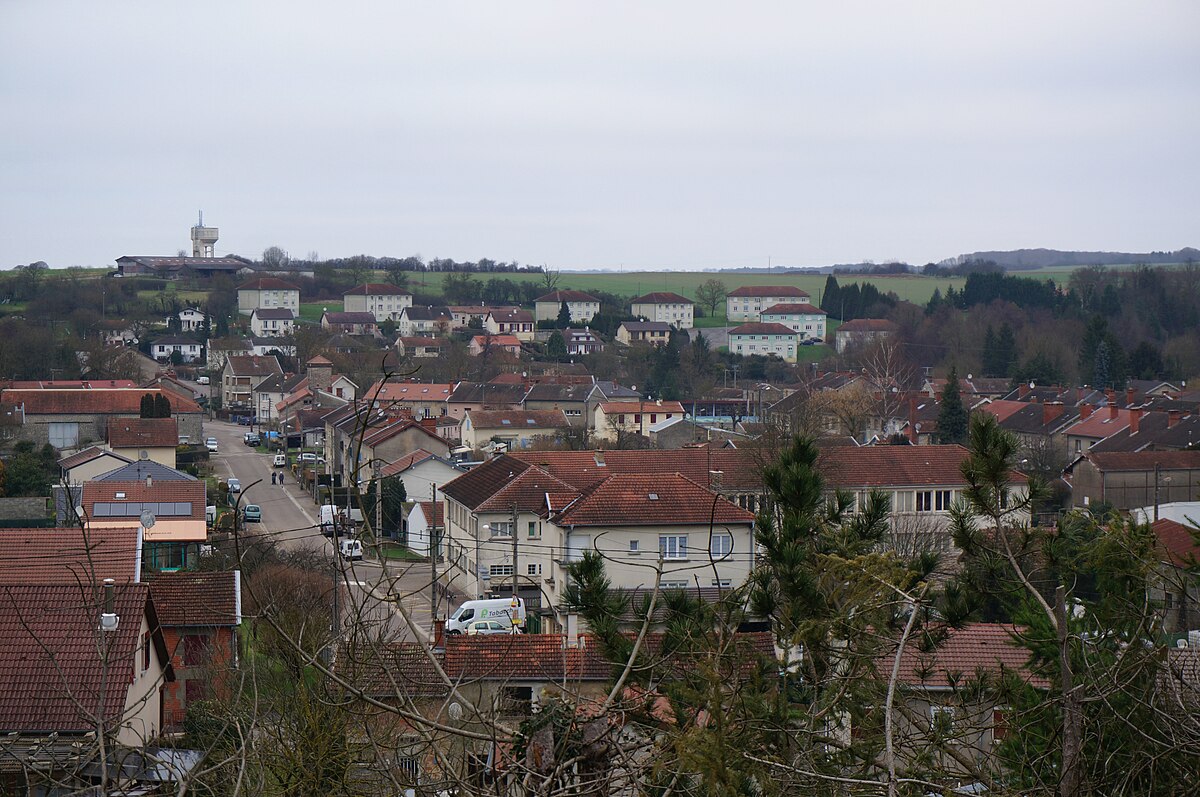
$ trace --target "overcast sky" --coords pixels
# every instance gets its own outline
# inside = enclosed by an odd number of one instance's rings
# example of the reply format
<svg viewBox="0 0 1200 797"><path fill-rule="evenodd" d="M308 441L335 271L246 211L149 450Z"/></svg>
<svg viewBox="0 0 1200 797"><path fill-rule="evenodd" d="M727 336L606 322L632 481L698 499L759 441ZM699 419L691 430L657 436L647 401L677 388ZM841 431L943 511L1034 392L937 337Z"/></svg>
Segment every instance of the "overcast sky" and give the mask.
<svg viewBox="0 0 1200 797"><path fill-rule="evenodd" d="M106 264L122 254L172 254L185 247L198 209L222 232L217 251L255 257L274 244L297 256L387 255L512 260L561 268L703 268L902 259L917 264L975 250L1038 247L1142 251L1200 244L1200 2L1044 2L636 3L162 2L3 0L0 9L0 268L41 259L56 266Z"/></svg>

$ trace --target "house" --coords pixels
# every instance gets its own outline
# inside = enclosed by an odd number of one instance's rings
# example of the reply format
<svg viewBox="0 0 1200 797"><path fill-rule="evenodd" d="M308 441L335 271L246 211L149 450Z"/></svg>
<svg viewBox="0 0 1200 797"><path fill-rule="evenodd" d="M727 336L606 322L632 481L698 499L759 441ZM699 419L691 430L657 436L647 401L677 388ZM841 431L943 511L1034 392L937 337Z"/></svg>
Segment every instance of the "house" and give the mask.
<svg viewBox="0 0 1200 797"><path fill-rule="evenodd" d="M815 339L823 342L826 334L826 311L803 302L774 305L762 311L761 322L779 324L788 327L798 334L801 341Z"/></svg>
<svg viewBox="0 0 1200 797"><path fill-rule="evenodd" d="M1180 451L1105 452L1087 451L1070 464L1065 471L1072 487L1072 506L1089 507L1101 502L1122 511L1172 502L1194 500L1200 492L1200 451Z"/></svg>
<svg viewBox="0 0 1200 797"><path fill-rule="evenodd" d="M364 399L372 403L374 407L389 413L402 414L406 413L414 418L435 418L447 414L447 401L452 394L456 386L448 383L424 383L399 379L387 379L376 383L369 388L364 395Z"/></svg>
<svg viewBox="0 0 1200 797"><path fill-rule="evenodd" d="M1200 415L1195 410L1167 409L1156 411L1140 410L1136 407L1131 409L1130 423L1128 427L1093 444L1089 451L1124 451L1183 450L1200 441Z"/></svg>
<svg viewBox="0 0 1200 797"><path fill-rule="evenodd" d="M442 354L443 348L443 341L437 338L417 336L398 337L395 346L397 353L403 356L415 359L439 358Z"/></svg>
<svg viewBox="0 0 1200 797"><path fill-rule="evenodd" d="M124 526L100 529L68 525L56 528L7 528L0 536L0 587L26 584L101 584L106 579L112 579L119 584L136 583L142 581L142 529L134 518Z"/></svg>
<svg viewBox="0 0 1200 797"><path fill-rule="evenodd" d="M252 341L245 338L235 337L227 337L219 339L213 339L209 341L207 362L208 370L218 372L224 368L225 363L229 357L254 354Z"/></svg>
<svg viewBox="0 0 1200 797"><path fill-rule="evenodd" d="M183 333L201 332L204 328L206 320L212 326L212 318L197 308L186 308L177 314L168 317L164 319L169 328L173 326Z"/></svg>
<svg viewBox="0 0 1200 797"><path fill-rule="evenodd" d="M431 542L433 543L439 558L443 555L442 534L444 526L442 502L419 501L414 503L406 519L407 537L407 548L421 556L430 556Z"/></svg>
<svg viewBox="0 0 1200 797"><path fill-rule="evenodd" d="M442 486L466 471L452 462L444 456L440 456L422 448L419 448L383 466L380 475L383 479L398 478L403 482L408 500L419 501L427 497L431 500L435 500L436 494Z"/></svg>
<svg viewBox="0 0 1200 797"><path fill-rule="evenodd" d="M379 330L375 315L369 312L355 311L338 312L324 311L320 320L321 328L342 334L378 336Z"/></svg>
<svg viewBox="0 0 1200 797"><path fill-rule="evenodd" d="M62 473L62 481L70 485L79 485L96 477L130 463L135 460L110 450L96 446L92 446L57 460Z"/></svg>
<svg viewBox="0 0 1200 797"><path fill-rule="evenodd" d="M388 320L399 321L402 310L412 306L413 296L407 291L394 285L379 283L367 283L355 287L343 293L343 308L345 312L362 313L370 313L378 324Z"/></svg>
<svg viewBox="0 0 1200 797"><path fill-rule="evenodd" d="M772 306L786 304L809 304L810 294L794 286L742 286L730 292L726 298L726 316L729 323L742 322L756 322L761 320L761 313Z"/></svg>
<svg viewBox="0 0 1200 797"><path fill-rule="evenodd" d="M171 361L174 354L178 353L178 363L190 363L203 360L204 345L187 337L171 335L157 339L150 344L150 353L157 361L164 363Z"/></svg>
<svg viewBox="0 0 1200 797"><path fill-rule="evenodd" d="M507 450L527 448L539 441L557 439L570 424L562 410L512 410L490 411L481 410L467 413L462 421L460 434L462 445L480 451L493 442L500 444Z"/></svg>
<svg viewBox="0 0 1200 797"><path fill-rule="evenodd" d="M242 622L241 572L233 571L198 571L157 573L150 576L148 583L175 679L162 687L162 728L181 731L188 705L198 700L214 698L231 685L226 680L227 673L236 668L239 657L238 629Z"/></svg>
<svg viewBox="0 0 1200 797"><path fill-rule="evenodd" d="M563 303L568 307L571 323L589 323L600 311L600 303L599 299L581 291L566 289L552 291L537 298L535 302L535 314L536 321L554 321L558 319Z"/></svg>
<svg viewBox="0 0 1200 797"><path fill-rule="evenodd" d="M161 690L175 678L148 585L136 583L106 584L78 583L8 585L0 593L0 726L10 738L22 738L24 745L5 745L8 751L26 750L36 756L40 741L73 740L86 745L102 722L110 742L129 747L143 747L161 733ZM48 781L61 774L31 761L23 774L43 771ZM64 785L60 780L53 790L34 789L29 793L52 793Z"/></svg>
<svg viewBox="0 0 1200 797"><path fill-rule="evenodd" d="M835 347L838 353L843 353L849 348L865 347L894 335L900 329L894 322L884 319L869 319L863 318L847 321L838 326L835 332Z"/></svg>
<svg viewBox="0 0 1200 797"><path fill-rule="evenodd" d="M524 398L524 409L529 411L548 410L556 410L562 412L572 427L586 427L591 421L593 408L602 398L599 390L593 383L575 384L564 384L543 382L531 386Z"/></svg>
<svg viewBox="0 0 1200 797"><path fill-rule="evenodd" d="M651 292L631 300L631 314L646 321L663 322L680 329L691 329L694 325L694 303L685 297L671 292Z"/></svg>
<svg viewBox="0 0 1200 797"><path fill-rule="evenodd" d="M295 314L299 314L300 298L300 290L296 285L276 277L259 277L239 285L237 289L239 314L249 315L257 308L273 309L278 308L289 309Z"/></svg>
<svg viewBox="0 0 1200 797"><path fill-rule="evenodd" d="M659 321L625 321L619 325L616 336L617 341L626 345L632 345L636 343L646 343L652 345L665 345L669 342L671 327L670 323Z"/></svg>
<svg viewBox="0 0 1200 797"><path fill-rule="evenodd" d="M296 357L296 348L290 338L280 337L253 337L248 340L249 346L247 353L251 355L260 357L275 356ZM336 336L326 344L333 347Z"/></svg>
<svg viewBox="0 0 1200 797"><path fill-rule="evenodd" d="M453 317L455 329L471 328L473 322L477 328L482 329L486 318L489 313L495 311L514 311L522 308L516 306L454 305L448 307Z"/></svg>
<svg viewBox="0 0 1200 797"><path fill-rule="evenodd" d="M994 399L999 399L1011 393L1011 380L1004 378L978 377L968 373L965 377L959 377L959 391L965 400ZM921 391L930 397L940 397L944 391L947 380L943 377L936 378L930 377L925 379Z"/></svg>
<svg viewBox="0 0 1200 797"><path fill-rule="evenodd" d="M461 421L467 412L485 410L517 410L522 409L524 399L529 389L522 383L497 383L459 382L445 401L447 414Z"/></svg>
<svg viewBox="0 0 1200 797"><path fill-rule="evenodd" d="M259 424L272 425L279 419L276 407L288 397L307 385L306 375L300 374L285 374L281 372L268 376L252 389L252 400L253 412Z"/></svg>
<svg viewBox="0 0 1200 797"><path fill-rule="evenodd" d="M684 416L678 416L670 419L662 420L650 427L648 436L652 445L661 449L678 449L696 444L719 444L725 441L733 441L737 443L749 443L754 438L742 431L727 429L716 426L701 424Z"/></svg>
<svg viewBox="0 0 1200 797"><path fill-rule="evenodd" d="M800 334L788 326L778 323L755 322L740 325L729 330L729 353L744 356L767 356L774 355L787 362L796 362Z"/></svg>
<svg viewBox="0 0 1200 797"><path fill-rule="evenodd" d="M615 588L633 588L646 584L646 566L662 562L664 587L691 586L700 561L704 561L704 577L724 587L740 585L748 576L751 563L753 515L679 473L639 474L605 473L585 486L574 485L525 460L502 456L487 461L443 487L447 565L443 578L452 590L477 595L489 589L507 595L515 583L528 606L540 608L550 626L562 627L565 619L559 605L567 582L565 566L593 547L605 554L607 573ZM565 452L538 452L525 455L534 459Z"/></svg>
<svg viewBox="0 0 1200 797"><path fill-rule="evenodd" d="M131 461L142 459L148 459L170 468L176 467L176 449L179 437L177 421L173 418L115 418L109 420L107 439L109 448L116 454Z"/></svg>
<svg viewBox="0 0 1200 797"><path fill-rule="evenodd" d="M295 314L291 308L279 307L273 307L267 308L262 307L254 309L251 313L250 324L252 334L257 337L279 337L290 336L294 333L295 319Z"/></svg>
<svg viewBox="0 0 1200 797"><path fill-rule="evenodd" d="M1193 521L1187 524L1161 517L1149 524L1156 539L1159 564L1148 588L1149 598L1162 607L1164 630L1169 633L1177 633L1200 630L1200 586L1194 574L1194 569L1200 561L1200 546L1197 541L1200 530Z"/></svg>
<svg viewBox="0 0 1200 797"><path fill-rule="evenodd" d="M332 447L334 457L332 462L335 472L340 472L346 480L356 479L365 482L377 467L381 469L409 454L419 450L428 451L443 458L449 455L450 445L427 425L415 421L408 417L390 418L376 414L365 418L351 413L346 417L326 427L332 427L332 440L326 439L327 453Z"/></svg>
<svg viewBox="0 0 1200 797"><path fill-rule="evenodd" d="M149 460L140 460L112 471L82 485L81 498L86 527L93 530L124 527L143 518L152 518L151 525L144 530L143 564L147 570L176 570L188 567L198 561L199 547L207 541L207 527L205 513L207 495L205 481Z"/></svg>
<svg viewBox="0 0 1200 797"><path fill-rule="evenodd" d="M1133 423L1140 421L1141 408L1123 409L1111 399L1106 406L1096 407L1089 403L1080 404L1078 419L1064 430L1068 454L1073 457L1087 452L1095 445L1105 439L1129 429Z"/></svg>
<svg viewBox="0 0 1200 797"><path fill-rule="evenodd" d="M468 351L471 356L478 357L485 353L494 354L503 352L514 357L519 357L521 353L521 341L514 335L508 334L490 335L477 335L472 337L468 345Z"/></svg>
<svg viewBox="0 0 1200 797"><path fill-rule="evenodd" d="M560 331L565 343L567 355L577 356L594 354L604 350L604 344L599 335L587 328L581 329L567 328Z"/></svg>
<svg viewBox="0 0 1200 797"><path fill-rule="evenodd" d="M509 334L513 335L523 342L530 342L534 340L534 315L528 311L520 309L512 310L498 310L492 309L484 319L484 329L492 335Z"/></svg>
<svg viewBox="0 0 1200 797"><path fill-rule="evenodd" d="M255 389L270 376L283 374L278 359L273 356L244 355L246 356L229 356L221 372L221 394L222 408L229 410L239 409L248 410L253 409L253 394Z"/></svg>
<svg viewBox="0 0 1200 797"><path fill-rule="evenodd" d="M613 441L618 440L621 434L636 434L648 437L650 428L661 421L684 416L686 412L679 401L660 401L604 401L597 404L593 416L593 427L597 438Z"/></svg>
<svg viewBox="0 0 1200 797"><path fill-rule="evenodd" d="M38 447L48 442L60 451L72 451L105 439L109 421L114 418L140 418L142 396L166 395L160 388L95 388L91 389L9 389L0 391L0 404L22 407L22 423L15 435L17 439L31 440ZM203 410L193 401L174 395L168 397L172 416L177 422L179 435L194 440L203 439Z"/></svg>
<svg viewBox="0 0 1200 797"><path fill-rule="evenodd" d="M401 311L398 323L398 330L401 337L413 337L417 336L432 337L447 335L453 327L453 316L447 307L419 306L408 306Z"/></svg>

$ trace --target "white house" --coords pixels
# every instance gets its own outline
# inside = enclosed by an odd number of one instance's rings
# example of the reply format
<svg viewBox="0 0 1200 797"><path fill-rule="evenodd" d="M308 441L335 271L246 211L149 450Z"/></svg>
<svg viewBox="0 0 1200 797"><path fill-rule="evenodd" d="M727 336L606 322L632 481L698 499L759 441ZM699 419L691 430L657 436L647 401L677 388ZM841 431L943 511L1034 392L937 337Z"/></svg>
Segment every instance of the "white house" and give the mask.
<svg viewBox="0 0 1200 797"><path fill-rule="evenodd" d="M694 303L685 297L671 292L652 292L631 300L631 313L635 316L649 321L664 322L681 329L691 329L694 324Z"/></svg>
<svg viewBox="0 0 1200 797"><path fill-rule="evenodd" d="M466 413L461 423L461 436L462 444L473 449L481 449L492 441L504 444L508 450L527 448L539 440L555 439L570 425L562 410L504 410L488 411L480 410Z"/></svg>
<svg viewBox="0 0 1200 797"><path fill-rule="evenodd" d="M299 314L300 290L296 285L275 277L264 277L251 280L238 286L238 310L241 315L250 315L256 308L289 308L295 314Z"/></svg>
<svg viewBox="0 0 1200 797"><path fill-rule="evenodd" d="M525 342L533 341L535 336L534 327L534 315L526 310L499 310L493 309L486 317L484 321L484 329L493 335L510 334Z"/></svg>
<svg viewBox="0 0 1200 797"><path fill-rule="evenodd" d="M826 332L826 312L809 304L803 303L796 304L781 304L772 306L761 313L761 321L765 323L783 324L799 334L801 340L814 339L824 340Z"/></svg>
<svg viewBox="0 0 1200 797"><path fill-rule="evenodd" d="M176 315L167 317L165 320L169 326L173 321L178 321L179 330L184 333L200 331L203 327L206 315L197 308L187 308Z"/></svg>
<svg viewBox="0 0 1200 797"><path fill-rule="evenodd" d="M179 352L183 362L188 363L203 359L203 344L189 338L178 336L170 336L156 339L151 345L151 354L157 361L164 362L169 360L175 352Z"/></svg>
<svg viewBox="0 0 1200 797"><path fill-rule="evenodd" d="M447 307L422 306L411 306L403 309L400 314L398 324L399 333L403 337L413 337L422 336L429 337L448 334L453 326L453 316Z"/></svg>
<svg viewBox="0 0 1200 797"><path fill-rule="evenodd" d="M889 337L897 332L899 328L897 324L887 319L876 319L860 318L845 322L838 327L835 334L835 342L837 353L842 353L848 348L859 346L867 346Z"/></svg>
<svg viewBox="0 0 1200 797"><path fill-rule="evenodd" d="M415 553L422 556L429 556L431 539L437 541L437 551L441 553L442 547L441 540L443 529L443 517L442 504L437 501L415 502L406 519L407 537L407 547Z"/></svg>
<svg viewBox="0 0 1200 797"><path fill-rule="evenodd" d="M600 303L599 299L583 292L574 290L556 290L535 299L535 316L537 321L552 321L558 318L562 304L566 302L570 315L570 322L575 323L589 323L594 316L600 312Z"/></svg>
<svg viewBox="0 0 1200 797"><path fill-rule="evenodd" d="M399 477L403 484L408 501L433 500L442 487L460 476L467 471L445 458L437 455L423 448L419 448L382 467L381 478Z"/></svg>
<svg viewBox="0 0 1200 797"><path fill-rule="evenodd" d="M269 337L290 336L294 333L295 315L292 309L280 307L274 308L265 308L261 307L253 310L251 314L250 323L253 335L259 337Z"/></svg>
<svg viewBox="0 0 1200 797"><path fill-rule="evenodd" d="M728 322L759 321L762 311L776 305L810 303L810 294L794 286L744 286L736 289L728 294L726 300L726 314Z"/></svg>
<svg viewBox="0 0 1200 797"><path fill-rule="evenodd" d="M685 412L683 405L677 401L663 401L627 400L601 402L594 407L593 414L595 436L600 439L614 441L618 439L620 433L632 433L649 436L650 428L661 421L683 416Z"/></svg>
<svg viewBox="0 0 1200 797"><path fill-rule="evenodd" d="M789 327L779 323L770 323L757 322L744 324L729 330L729 353L745 356L758 355L766 356L775 355L787 362L796 362L799 333Z"/></svg>
<svg viewBox="0 0 1200 797"><path fill-rule="evenodd" d="M412 307L413 297L408 291L389 284L375 283L365 283L343 293L344 312L368 312L373 314L378 323L388 320L399 321L401 312L407 307Z"/></svg>

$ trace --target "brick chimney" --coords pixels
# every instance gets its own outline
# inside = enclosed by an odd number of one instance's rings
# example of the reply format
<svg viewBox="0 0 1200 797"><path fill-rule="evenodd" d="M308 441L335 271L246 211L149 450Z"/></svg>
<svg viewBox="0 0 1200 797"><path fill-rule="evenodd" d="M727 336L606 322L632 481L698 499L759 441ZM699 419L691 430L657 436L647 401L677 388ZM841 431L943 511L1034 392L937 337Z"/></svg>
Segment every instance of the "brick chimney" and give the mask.
<svg viewBox="0 0 1200 797"><path fill-rule="evenodd" d="M1085 403L1080 406L1080 420L1087 420L1092 414L1094 409L1092 405Z"/></svg>
<svg viewBox="0 0 1200 797"><path fill-rule="evenodd" d="M1177 424L1181 416L1181 410L1172 409L1167 412L1168 418L1167 427L1170 428Z"/></svg>
<svg viewBox="0 0 1200 797"><path fill-rule="evenodd" d="M308 389L315 394L317 390L328 392L331 390L333 370L333 363L320 355L309 360L306 364L306 375L308 379Z"/></svg>
<svg viewBox="0 0 1200 797"><path fill-rule="evenodd" d="M1138 433L1140 425L1140 420L1143 413L1143 408L1139 407L1129 409L1130 415L1130 422L1129 427L1131 435Z"/></svg>
<svg viewBox="0 0 1200 797"><path fill-rule="evenodd" d="M723 471L719 470L709 470L709 489L715 492L720 492L723 488Z"/></svg>
<svg viewBox="0 0 1200 797"><path fill-rule="evenodd" d="M1109 418L1113 420L1117 419L1119 411L1118 407L1114 401L1110 400L1108 404Z"/></svg>
<svg viewBox="0 0 1200 797"><path fill-rule="evenodd" d="M1065 410L1065 405L1061 402L1046 402L1043 404L1042 423L1043 426L1047 426L1055 419L1062 415Z"/></svg>
<svg viewBox="0 0 1200 797"><path fill-rule="evenodd" d="M1018 399L1021 399L1025 397L1029 394L1030 390L1029 384L1022 382L1018 387Z"/></svg>
<svg viewBox="0 0 1200 797"><path fill-rule="evenodd" d="M1104 391L1106 399L1106 403L1110 405L1114 405L1116 398L1115 391L1111 388Z"/></svg>
<svg viewBox="0 0 1200 797"><path fill-rule="evenodd" d="M1126 389L1126 406L1132 405L1135 399L1135 394L1136 392L1134 388L1131 387Z"/></svg>

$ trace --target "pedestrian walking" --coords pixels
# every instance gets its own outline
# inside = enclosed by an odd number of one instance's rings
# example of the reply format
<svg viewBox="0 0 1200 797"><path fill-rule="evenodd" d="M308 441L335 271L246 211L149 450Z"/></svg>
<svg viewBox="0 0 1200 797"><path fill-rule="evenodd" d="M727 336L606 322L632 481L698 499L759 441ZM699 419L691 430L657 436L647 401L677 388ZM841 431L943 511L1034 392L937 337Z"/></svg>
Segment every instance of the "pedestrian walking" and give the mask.
<svg viewBox="0 0 1200 797"><path fill-rule="evenodd" d="M277 482L277 473L273 471L272 470L271 479L272 483L274 486Z"/></svg>

